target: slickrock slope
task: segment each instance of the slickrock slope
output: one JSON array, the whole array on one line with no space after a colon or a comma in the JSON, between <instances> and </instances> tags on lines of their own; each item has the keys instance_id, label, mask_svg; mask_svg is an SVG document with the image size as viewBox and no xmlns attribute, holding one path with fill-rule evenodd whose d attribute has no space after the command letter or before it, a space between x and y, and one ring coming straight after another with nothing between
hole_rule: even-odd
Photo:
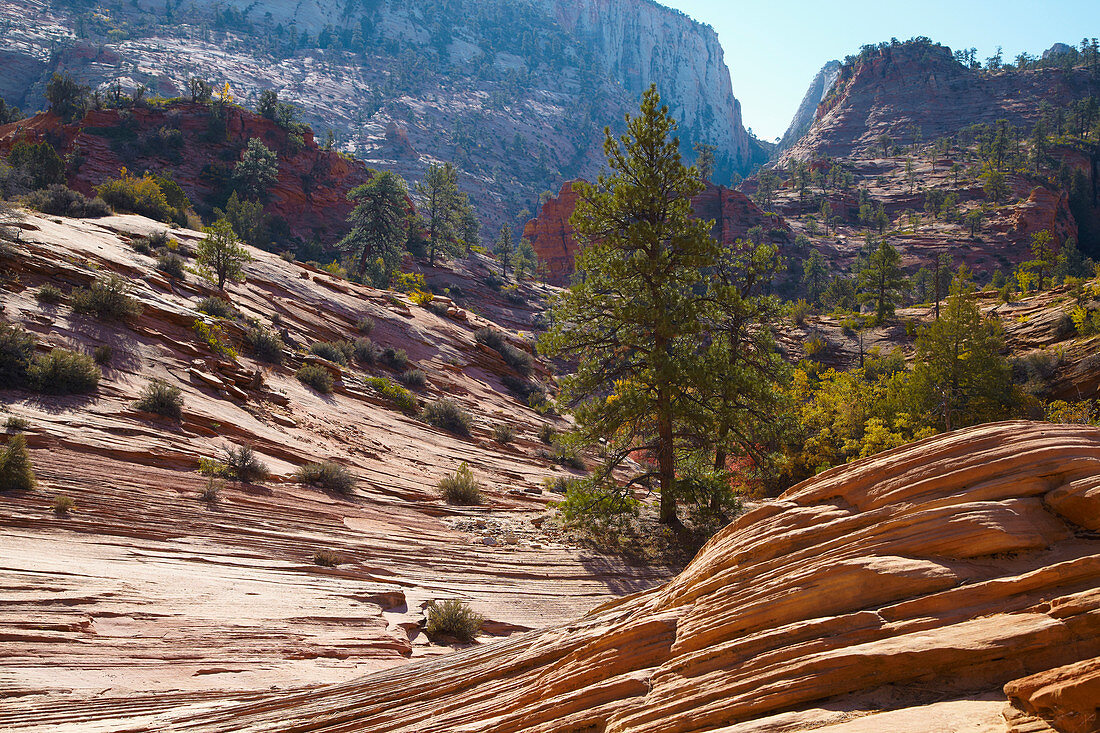
<instances>
[{"instance_id":1,"label":"slickrock slope","mask_svg":"<svg viewBox=\"0 0 1100 733\"><path fill-rule=\"evenodd\" d=\"M531 241L541 265L545 268L547 281L559 285L566 285L573 271L578 245L573 236L574 232L569 222L577 203L577 195L572 188L575 181L566 181L556 197L549 198L540 209L537 216L526 223L522 236ZM786 231L790 228L779 216L766 214L742 192L722 186L717 186L708 182L705 189L692 199L693 210L698 218L715 221L712 236L724 242L731 243L747 234L752 227L759 226L772 230Z\"/></svg>"},{"instance_id":2,"label":"slickrock slope","mask_svg":"<svg viewBox=\"0 0 1100 733\"><path fill-rule=\"evenodd\" d=\"M1077 426L1008 422L960 430L828 471L747 513L713 538L680 576L664 586L606 604L574 622L320 689L255 697L240 704L185 694L172 698L105 701L98 707L56 713L57 730L467 732L735 733L819 730L835 733L954 730L1085 733L1097 730L1096 659L1100 652L1100 492L1100 430ZM2 719L18 728L36 722L29 711Z\"/></svg>"},{"instance_id":3,"label":"slickrock slope","mask_svg":"<svg viewBox=\"0 0 1100 733\"><path fill-rule=\"evenodd\" d=\"M389 293L362 287L258 250L246 268L248 282L228 286L242 319L219 322L227 343L241 352L235 361L216 355L193 330L193 323L214 320L196 311L199 299L214 292L191 274L184 283L169 281L128 243L164 226L136 216L73 220L27 214L18 243L3 243L3 318L31 330L42 344L82 350L109 344L114 353L95 394L54 398L19 390L0 390L1 419L23 417L39 488L29 492L0 492L0 730L28 723L44 726L94 712L104 699L127 699L162 710L193 694L208 700L259 690L339 681L416 657L448 652L420 631L427 602L459 597L487 617L484 638L565 622L610 599L666 580L668 569L631 567L569 548L540 524L549 498L541 481L565 471L541 456L537 430L545 419L509 395L500 380L510 371L497 353L477 346L472 335L488 321L462 308L445 318ZM242 338L245 317L271 324L275 316L287 342L304 348L315 341L354 338L360 317L373 317L375 345L404 349L429 382L417 395L421 404L449 395L473 415L472 438L457 437L398 410L363 381L364 372L396 379L397 373L380 365L352 369L294 352L278 367L257 363ZM112 271L130 279L144 312L127 326L74 315L67 302L43 306L33 296L44 282L69 290ZM214 505L199 498L207 480L197 472L199 457L219 457L222 447L251 444L273 475L253 486L228 482ZM359 476L358 488L346 496L299 484L291 477L297 466L332 458ZM434 486L466 461L483 485L485 506L460 508L444 504ZM181 422L138 411L132 404L153 376L184 390ZM293 372L308 360L335 375L335 392L324 396L297 381ZM500 422L514 425L517 438L507 446L494 442L490 429ZM50 510L57 495L70 496L77 506L67 517ZM173 229L181 252L191 252L199 234ZM344 562L332 568L315 565L314 554L334 551ZM522 336L508 331L508 340L522 348Z\"/></svg>"}]
</instances>

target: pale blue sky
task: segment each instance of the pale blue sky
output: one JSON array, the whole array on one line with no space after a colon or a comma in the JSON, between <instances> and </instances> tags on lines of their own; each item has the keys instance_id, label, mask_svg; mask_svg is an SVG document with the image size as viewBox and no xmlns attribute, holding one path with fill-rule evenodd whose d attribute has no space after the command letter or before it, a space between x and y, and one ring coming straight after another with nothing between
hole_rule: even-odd
<instances>
[{"instance_id":1,"label":"pale blue sky","mask_svg":"<svg viewBox=\"0 0 1100 733\"><path fill-rule=\"evenodd\" d=\"M1078 44L1082 37L1100 37L1100 0L952 0L911 0L902 3L891 0L772 0L760 3L741 0L658 0L714 27L719 36L732 77L735 96L741 101L744 124L769 142L784 132L812 77L826 61L856 53L862 44L924 36L954 49L976 47L981 60L993 55L999 44L1009 60L1024 50L1036 56L1056 42Z\"/></svg>"}]
</instances>

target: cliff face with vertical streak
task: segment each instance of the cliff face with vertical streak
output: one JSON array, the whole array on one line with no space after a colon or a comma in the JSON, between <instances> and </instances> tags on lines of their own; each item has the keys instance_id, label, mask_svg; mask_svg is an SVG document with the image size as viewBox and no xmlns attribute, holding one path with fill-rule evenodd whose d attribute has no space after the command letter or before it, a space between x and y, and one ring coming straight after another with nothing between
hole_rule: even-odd
<instances>
[{"instance_id":1,"label":"cliff face with vertical streak","mask_svg":"<svg viewBox=\"0 0 1100 733\"><path fill-rule=\"evenodd\" d=\"M818 107L832 89L839 76L841 65L839 61L833 60L826 63L813 79L789 126L778 145L779 152L786 150L794 145L808 132L816 117Z\"/></svg>"}]
</instances>

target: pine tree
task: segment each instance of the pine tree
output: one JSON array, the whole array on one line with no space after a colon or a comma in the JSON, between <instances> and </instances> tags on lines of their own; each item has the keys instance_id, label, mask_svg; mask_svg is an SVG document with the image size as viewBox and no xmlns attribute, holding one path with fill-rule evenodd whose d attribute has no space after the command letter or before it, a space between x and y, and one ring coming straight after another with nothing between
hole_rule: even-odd
<instances>
[{"instance_id":1,"label":"pine tree","mask_svg":"<svg viewBox=\"0 0 1100 733\"><path fill-rule=\"evenodd\" d=\"M1056 262L1055 242L1053 233L1048 230L1043 230L1032 233L1031 248L1032 259L1022 265L1035 271L1037 276L1037 288L1039 292L1043 291L1049 273L1053 270Z\"/></svg>"},{"instance_id":2,"label":"pine tree","mask_svg":"<svg viewBox=\"0 0 1100 733\"><path fill-rule=\"evenodd\" d=\"M678 524L676 493L678 417L697 362L690 357L696 349L706 307L703 268L718 260L721 247L709 235L710 223L693 218L690 200L704 186L683 164L674 133L676 125L653 85L643 96L639 116L627 116L626 133L616 140L607 129L604 148L611 174L600 176L595 184L576 183L579 200L571 222L583 247L577 256L578 280L554 301L554 326L543 338L542 347L549 355L569 355L577 364L577 371L563 380L563 401L575 406L578 439L591 444L605 438L608 458L594 480L609 481L613 470L629 455L656 457L656 469L631 478L634 484L656 478L660 488L660 522Z\"/></svg>"},{"instance_id":3,"label":"pine tree","mask_svg":"<svg viewBox=\"0 0 1100 733\"><path fill-rule=\"evenodd\" d=\"M480 244L480 223L473 206L466 196L462 195L455 225L458 235L465 248L465 257L471 257L474 248Z\"/></svg>"},{"instance_id":4,"label":"pine tree","mask_svg":"<svg viewBox=\"0 0 1100 733\"><path fill-rule=\"evenodd\" d=\"M495 244L494 251L502 267L502 273L505 280L507 280L508 274L508 268L512 261L512 257L514 249L512 241L512 233L510 228L506 225L502 225L499 236Z\"/></svg>"},{"instance_id":5,"label":"pine tree","mask_svg":"<svg viewBox=\"0 0 1100 733\"><path fill-rule=\"evenodd\" d=\"M709 182L714 173L715 167L715 159L716 146L699 142L693 144L693 149L696 154L696 161L695 165L699 172L700 178L703 182Z\"/></svg>"},{"instance_id":6,"label":"pine tree","mask_svg":"<svg viewBox=\"0 0 1100 733\"><path fill-rule=\"evenodd\" d=\"M225 219L220 219L212 225L201 230L207 235L196 247L196 261L203 276L212 282L216 282L218 288L223 290L226 281L244 281L243 265L252 259L245 248L238 243L231 225Z\"/></svg>"},{"instance_id":7,"label":"pine tree","mask_svg":"<svg viewBox=\"0 0 1100 733\"><path fill-rule=\"evenodd\" d=\"M416 185L417 192L425 199L423 208L427 223L429 261L434 265L437 253L448 255L459 254L453 235L453 222L454 214L459 198L457 186L457 171L451 163L430 164L424 181Z\"/></svg>"},{"instance_id":8,"label":"pine tree","mask_svg":"<svg viewBox=\"0 0 1100 733\"><path fill-rule=\"evenodd\" d=\"M513 265L517 280L525 279L531 276L536 272L538 265L538 259L534 249L531 243L528 239L522 238L514 254L514 265Z\"/></svg>"},{"instance_id":9,"label":"pine tree","mask_svg":"<svg viewBox=\"0 0 1100 733\"><path fill-rule=\"evenodd\" d=\"M407 236L408 220L407 188L404 179L391 171L371 171L371 180L347 193L348 199L357 203L347 218L353 229L339 242L338 247L352 258L354 271L362 276L370 270L370 281L377 287L386 287L399 265Z\"/></svg>"},{"instance_id":10,"label":"pine tree","mask_svg":"<svg viewBox=\"0 0 1100 733\"><path fill-rule=\"evenodd\" d=\"M900 266L900 256L884 237L868 259L866 268L859 273L859 280L863 300L875 302L875 322L880 324L893 315L898 291L903 287L905 281Z\"/></svg>"},{"instance_id":11,"label":"pine tree","mask_svg":"<svg viewBox=\"0 0 1100 733\"><path fill-rule=\"evenodd\" d=\"M806 290L807 297L813 304L820 304L821 298L828 284L828 272L824 258L817 249L811 251L804 263L803 270L802 283Z\"/></svg>"},{"instance_id":12,"label":"pine tree","mask_svg":"<svg viewBox=\"0 0 1100 733\"><path fill-rule=\"evenodd\" d=\"M233 177L237 187L246 197L255 200L261 200L265 198L271 186L276 182L278 174L278 161L276 153L265 146L259 138L250 138L241 159L234 170Z\"/></svg>"}]
</instances>

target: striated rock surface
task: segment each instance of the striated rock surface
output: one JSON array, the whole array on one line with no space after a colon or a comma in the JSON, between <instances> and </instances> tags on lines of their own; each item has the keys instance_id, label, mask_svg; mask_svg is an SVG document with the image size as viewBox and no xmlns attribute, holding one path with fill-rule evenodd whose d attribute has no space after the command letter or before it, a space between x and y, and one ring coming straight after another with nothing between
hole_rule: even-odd
<instances>
[{"instance_id":1,"label":"striated rock surface","mask_svg":"<svg viewBox=\"0 0 1100 733\"><path fill-rule=\"evenodd\" d=\"M556 196L547 200L534 219L527 221L522 236L531 242L546 273L547 282L566 286L573 271L578 245L574 238L574 231L569 222L577 203L577 195L573 188L574 181L567 181ZM713 237L729 244L745 236L752 227L786 231L790 229L780 216L766 214L747 196L739 191L722 186L717 186L708 182L705 189L691 200L694 211L699 218L714 221Z\"/></svg>"},{"instance_id":2,"label":"striated rock surface","mask_svg":"<svg viewBox=\"0 0 1100 733\"><path fill-rule=\"evenodd\" d=\"M806 133L816 118L818 107L832 89L840 74L841 66L839 61L833 60L826 63L812 80L789 125L778 145L778 151L783 152L796 144Z\"/></svg>"},{"instance_id":3,"label":"striated rock surface","mask_svg":"<svg viewBox=\"0 0 1100 733\"><path fill-rule=\"evenodd\" d=\"M956 431L825 472L746 514L715 536L681 574L666 585L602 605L576 621L326 687L225 700L182 692L169 698L100 699L95 707L53 709L50 730L459 732L756 733L815 729L835 733L1044 730L1081 732L1096 730L1096 659L1100 654L1100 537L1080 524L1098 508L1070 509L1052 504L1051 497L1068 486L1100 480L1100 429L1009 421ZM44 724L17 702L0 720L16 730Z\"/></svg>"}]
</instances>

